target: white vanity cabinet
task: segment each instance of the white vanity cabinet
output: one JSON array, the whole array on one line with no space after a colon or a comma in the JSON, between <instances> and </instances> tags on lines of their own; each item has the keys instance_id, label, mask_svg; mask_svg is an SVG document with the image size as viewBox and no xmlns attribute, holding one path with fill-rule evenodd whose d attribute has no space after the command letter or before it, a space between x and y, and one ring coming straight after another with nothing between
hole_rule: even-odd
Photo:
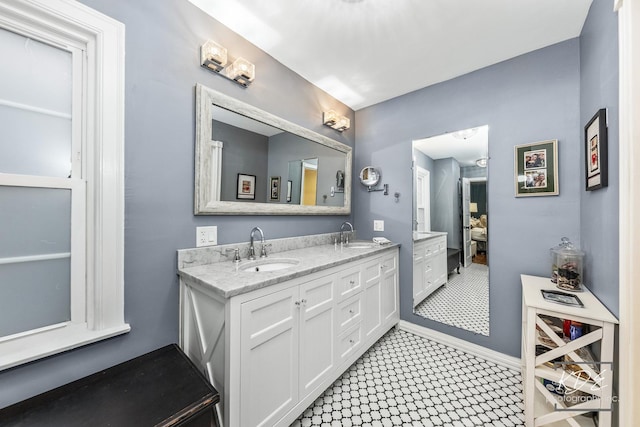
<instances>
[{"instance_id":1,"label":"white vanity cabinet","mask_svg":"<svg viewBox=\"0 0 640 427\"><path fill-rule=\"evenodd\" d=\"M447 283L447 241L446 232L445 233L414 242L413 261L413 306L414 308L439 287Z\"/></svg>"},{"instance_id":2,"label":"white vanity cabinet","mask_svg":"<svg viewBox=\"0 0 640 427\"><path fill-rule=\"evenodd\" d=\"M222 396L220 411L223 415L224 427L288 426L358 358L399 320L398 287L398 249L391 248L360 259L290 280L225 298L205 284L181 275L181 324L180 345L188 356L200 367Z\"/></svg>"}]
</instances>

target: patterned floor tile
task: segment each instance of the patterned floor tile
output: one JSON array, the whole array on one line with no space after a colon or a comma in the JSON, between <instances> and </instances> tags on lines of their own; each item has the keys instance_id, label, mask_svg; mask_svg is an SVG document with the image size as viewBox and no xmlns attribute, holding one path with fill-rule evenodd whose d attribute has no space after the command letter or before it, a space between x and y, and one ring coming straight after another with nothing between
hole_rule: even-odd
<instances>
[{"instance_id":1,"label":"patterned floor tile","mask_svg":"<svg viewBox=\"0 0 640 427\"><path fill-rule=\"evenodd\" d=\"M416 307L414 311L417 315L479 334L489 336L489 293L488 266L480 264L472 263L469 267L460 267L460 274L454 272L449 275L448 283L435 291Z\"/></svg>"},{"instance_id":2,"label":"patterned floor tile","mask_svg":"<svg viewBox=\"0 0 640 427\"><path fill-rule=\"evenodd\" d=\"M487 426L524 426L521 378L519 371L509 369L458 350L395 328L390 331L365 353L294 422L290 427L311 426Z\"/></svg>"}]
</instances>

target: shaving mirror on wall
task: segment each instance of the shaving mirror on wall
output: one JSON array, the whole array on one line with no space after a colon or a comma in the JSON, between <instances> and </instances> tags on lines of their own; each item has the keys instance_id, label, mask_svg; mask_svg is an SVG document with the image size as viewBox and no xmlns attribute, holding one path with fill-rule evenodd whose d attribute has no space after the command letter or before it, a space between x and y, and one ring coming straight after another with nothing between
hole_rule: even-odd
<instances>
[{"instance_id":1,"label":"shaving mirror on wall","mask_svg":"<svg viewBox=\"0 0 640 427\"><path fill-rule=\"evenodd\" d=\"M438 283L430 287L430 292L414 303L414 314L442 323L483 335L489 336L489 273L488 256L489 252L488 223L487 161L488 157L488 125L413 141L413 168L414 172L413 213L414 252L424 246L419 244L433 238L433 232L446 233L446 247L442 248L440 263L447 259L447 273L439 276ZM428 269L435 266L432 255L426 254L424 266ZM424 274L414 274L414 281L434 276L425 270ZM414 296L418 294L421 283L414 283Z\"/></svg>"},{"instance_id":2,"label":"shaving mirror on wall","mask_svg":"<svg viewBox=\"0 0 640 427\"><path fill-rule=\"evenodd\" d=\"M206 87L200 84L196 84L196 150L194 211L196 215L341 215L350 214L351 198L352 149L348 146ZM256 176L251 191L255 192L255 199L237 199L242 189L238 187L238 174ZM343 174L344 192L335 191L337 172ZM281 177L278 191L272 191L269 177Z\"/></svg>"}]
</instances>

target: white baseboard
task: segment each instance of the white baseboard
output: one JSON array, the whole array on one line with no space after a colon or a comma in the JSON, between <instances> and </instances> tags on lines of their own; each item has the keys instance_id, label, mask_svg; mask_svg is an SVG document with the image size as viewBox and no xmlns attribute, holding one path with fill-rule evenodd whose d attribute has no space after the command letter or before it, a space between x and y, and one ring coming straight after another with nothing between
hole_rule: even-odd
<instances>
[{"instance_id":1,"label":"white baseboard","mask_svg":"<svg viewBox=\"0 0 640 427\"><path fill-rule=\"evenodd\" d=\"M400 329L457 349L474 355L508 368L521 371L521 359L498 352L440 332L421 326L402 320L396 325Z\"/></svg>"}]
</instances>

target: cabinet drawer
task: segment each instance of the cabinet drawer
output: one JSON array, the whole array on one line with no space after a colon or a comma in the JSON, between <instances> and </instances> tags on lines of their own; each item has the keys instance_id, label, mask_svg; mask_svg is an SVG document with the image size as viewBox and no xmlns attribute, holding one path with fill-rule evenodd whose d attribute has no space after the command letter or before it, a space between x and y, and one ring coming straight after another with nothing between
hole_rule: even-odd
<instances>
[{"instance_id":1,"label":"cabinet drawer","mask_svg":"<svg viewBox=\"0 0 640 427\"><path fill-rule=\"evenodd\" d=\"M354 353L360 346L362 342L362 330L361 323L353 327L343 334L339 336L338 344L337 348L339 353L338 362L340 363Z\"/></svg>"},{"instance_id":2,"label":"cabinet drawer","mask_svg":"<svg viewBox=\"0 0 640 427\"><path fill-rule=\"evenodd\" d=\"M438 252L438 246L437 242L429 242L425 247L425 256L428 257L432 256Z\"/></svg>"},{"instance_id":3,"label":"cabinet drawer","mask_svg":"<svg viewBox=\"0 0 640 427\"><path fill-rule=\"evenodd\" d=\"M362 301L361 294L358 294L340 304L338 310L338 334L341 334L354 325L360 323L362 318Z\"/></svg>"},{"instance_id":4,"label":"cabinet drawer","mask_svg":"<svg viewBox=\"0 0 640 427\"><path fill-rule=\"evenodd\" d=\"M361 272L360 268L355 268L349 269L338 273L338 280L337 278L339 300L342 301L362 291L362 287Z\"/></svg>"}]
</instances>

